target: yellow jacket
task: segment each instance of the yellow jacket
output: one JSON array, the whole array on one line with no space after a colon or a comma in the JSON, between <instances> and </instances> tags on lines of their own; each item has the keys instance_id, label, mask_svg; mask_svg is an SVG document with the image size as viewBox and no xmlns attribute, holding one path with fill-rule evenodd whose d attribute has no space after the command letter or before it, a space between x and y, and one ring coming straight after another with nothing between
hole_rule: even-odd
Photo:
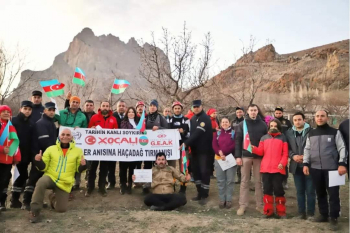
<instances>
[{"instance_id":1,"label":"yellow jacket","mask_svg":"<svg viewBox=\"0 0 350 233\"><path fill-rule=\"evenodd\" d=\"M45 169L41 171L43 171L45 175L50 177L55 183L57 187L69 193L70 193L75 181L75 173L79 172L78 167L79 169L80 163L82 158L84 158L82 149L75 146L75 142L73 140L70 144L70 146L65 156L64 155L60 145L60 142L57 140L55 145L48 147L45 151L42 157L42 160L45 164Z\"/></svg>"},{"instance_id":2,"label":"yellow jacket","mask_svg":"<svg viewBox=\"0 0 350 233\"><path fill-rule=\"evenodd\" d=\"M174 192L174 178L177 179L182 182L186 182L186 177L178 170L170 166L166 166L166 167L162 169L157 166L156 166L152 168L152 182L151 187L153 191L154 194L170 194Z\"/></svg>"}]
</instances>

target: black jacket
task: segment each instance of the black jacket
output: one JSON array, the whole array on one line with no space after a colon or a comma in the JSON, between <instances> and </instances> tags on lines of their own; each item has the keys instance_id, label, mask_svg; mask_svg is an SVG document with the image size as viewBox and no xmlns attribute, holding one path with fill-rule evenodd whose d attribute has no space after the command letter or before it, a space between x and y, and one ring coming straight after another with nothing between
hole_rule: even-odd
<instances>
[{"instance_id":1,"label":"black jacket","mask_svg":"<svg viewBox=\"0 0 350 233\"><path fill-rule=\"evenodd\" d=\"M281 122L282 128L282 133L284 134L286 133L288 129L292 128L292 126L291 122L287 119L286 119L283 117L279 118L275 118L277 119Z\"/></svg>"},{"instance_id":2,"label":"black jacket","mask_svg":"<svg viewBox=\"0 0 350 233\"><path fill-rule=\"evenodd\" d=\"M168 121L169 127L167 128L172 129L178 129L182 128L183 129L183 133L180 133L181 136L180 145L185 141L188 135L190 126L190 121L187 117L181 116L183 117L178 117L172 116Z\"/></svg>"},{"instance_id":3,"label":"black jacket","mask_svg":"<svg viewBox=\"0 0 350 233\"><path fill-rule=\"evenodd\" d=\"M32 146L33 154L36 155L41 150L43 154L45 150L49 147L56 144L57 136L57 131L56 127L54 123L54 119L53 119L49 117L45 114L43 114L41 119L35 124L34 129L33 148Z\"/></svg>"},{"instance_id":4,"label":"black jacket","mask_svg":"<svg viewBox=\"0 0 350 233\"><path fill-rule=\"evenodd\" d=\"M43 113L45 108L44 107L42 104L37 105L33 104L32 112L30 120L33 123L31 124L35 124L41 117Z\"/></svg>"},{"instance_id":5,"label":"black jacket","mask_svg":"<svg viewBox=\"0 0 350 233\"><path fill-rule=\"evenodd\" d=\"M197 154L203 154L212 155L212 143L213 137L212 126L210 117L203 111L198 114L199 115L195 115L191 118L190 125L190 133L189 138L185 141L185 145L191 147L191 150L194 155Z\"/></svg>"},{"instance_id":6,"label":"black jacket","mask_svg":"<svg viewBox=\"0 0 350 233\"><path fill-rule=\"evenodd\" d=\"M244 117L238 118L237 117L232 121L231 128L235 130L235 129L244 119Z\"/></svg>"},{"instance_id":7,"label":"black jacket","mask_svg":"<svg viewBox=\"0 0 350 233\"><path fill-rule=\"evenodd\" d=\"M268 132L266 124L259 116L254 120L253 120L248 116L245 117L245 118L247 125L249 137L251 144L257 147L259 146L259 144L261 137L265 135ZM258 158L262 158L262 157L243 149L243 136L244 138L243 131L243 122L244 124L243 120L236 128L235 150L235 156L236 158L249 157Z\"/></svg>"},{"instance_id":8,"label":"black jacket","mask_svg":"<svg viewBox=\"0 0 350 233\"><path fill-rule=\"evenodd\" d=\"M300 134L291 128L285 134L288 143L289 151L290 164L289 171L290 173L295 174L297 167L303 167L303 163L299 164L293 160L293 156L296 155L302 155L304 154L304 150L306 143L307 137L312 128L308 127L310 128L307 128Z\"/></svg>"},{"instance_id":9,"label":"black jacket","mask_svg":"<svg viewBox=\"0 0 350 233\"><path fill-rule=\"evenodd\" d=\"M15 128L16 129L20 144L19 143L19 147L21 154L21 163L28 163L32 161L32 155L31 144L33 136L33 128L34 124L30 121L31 116L28 118L25 117L23 113L20 112L17 116L12 118L12 123Z\"/></svg>"},{"instance_id":10,"label":"black jacket","mask_svg":"<svg viewBox=\"0 0 350 233\"><path fill-rule=\"evenodd\" d=\"M341 133L343 137L348 154L349 152L349 119L348 119L344 121L339 125L339 130Z\"/></svg>"},{"instance_id":11,"label":"black jacket","mask_svg":"<svg viewBox=\"0 0 350 233\"><path fill-rule=\"evenodd\" d=\"M122 120L119 114L117 113L119 112L114 112L113 115L117 120L118 127L120 128L121 126L121 122Z\"/></svg>"}]
</instances>

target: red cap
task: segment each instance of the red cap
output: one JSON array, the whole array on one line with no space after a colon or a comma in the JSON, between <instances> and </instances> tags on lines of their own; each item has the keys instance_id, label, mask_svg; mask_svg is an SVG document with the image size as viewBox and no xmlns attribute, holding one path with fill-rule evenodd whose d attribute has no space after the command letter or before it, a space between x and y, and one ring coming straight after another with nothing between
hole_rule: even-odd
<instances>
[{"instance_id":1,"label":"red cap","mask_svg":"<svg viewBox=\"0 0 350 233\"><path fill-rule=\"evenodd\" d=\"M12 116L12 112L9 106L5 105L0 105L0 114L1 112L6 110L10 112L11 117Z\"/></svg>"},{"instance_id":2,"label":"red cap","mask_svg":"<svg viewBox=\"0 0 350 233\"><path fill-rule=\"evenodd\" d=\"M143 106L145 105L143 101L138 101L135 108L136 108L140 105L144 105Z\"/></svg>"},{"instance_id":3,"label":"red cap","mask_svg":"<svg viewBox=\"0 0 350 233\"><path fill-rule=\"evenodd\" d=\"M182 109L183 107L184 106L180 103L182 102L176 101L174 103L173 101L172 108L174 108L174 106L179 105Z\"/></svg>"},{"instance_id":4,"label":"red cap","mask_svg":"<svg viewBox=\"0 0 350 233\"><path fill-rule=\"evenodd\" d=\"M209 117L212 113L217 112L216 109L212 108L207 111L207 115L209 115Z\"/></svg>"}]
</instances>

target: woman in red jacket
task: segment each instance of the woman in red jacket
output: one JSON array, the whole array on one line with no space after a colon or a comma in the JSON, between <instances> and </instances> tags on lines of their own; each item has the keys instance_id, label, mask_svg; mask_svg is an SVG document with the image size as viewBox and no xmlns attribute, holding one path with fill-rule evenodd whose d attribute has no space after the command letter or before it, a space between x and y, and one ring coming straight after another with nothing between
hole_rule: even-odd
<instances>
[{"instance_id":1,"label":"woman in red jacket","mask_svg":"<svg viewBox=\"0 0 350 233\"><path fill-rule=\"evenodd\" d=\"M286 200L284 196L285 193L283 187L283 180L286 174L285 168L288 162L288 146L287 141L285 137L281 132L282 128L280 121L276 119L274 119L269 122L269 129L268 134L264 135L261 139L258 147L253 146L253 153L263 156L261 164L260 171L262 173L263 187L264 195L263 200L265 204L264 207L264 213L267 217L271 217L274 213L273 198L274 200L273 194L275 197L276 209L277 215L281 218L286 218L286 208L285 206Z\"/></svg>"},{"instance_id":2,"label":"woman in red jacket","mask_svg":"<svg viewBox=\"0 0 350 233\"><path fill-rule=\"evenodd\" d=\"M21 156L19 148L12 157L8 155L9 151L9 146L4 145L0 145L0 211L5 211L6 209L5 202L6 204L7 194L7 190L11 177L11 172L12 164L18 164L21 160ZM4 132L4 130L10 119L12 115L12 112L10 108L6 105L1 105L0 108L0 136L2 136Z\"/></svg>"}]
</instances>

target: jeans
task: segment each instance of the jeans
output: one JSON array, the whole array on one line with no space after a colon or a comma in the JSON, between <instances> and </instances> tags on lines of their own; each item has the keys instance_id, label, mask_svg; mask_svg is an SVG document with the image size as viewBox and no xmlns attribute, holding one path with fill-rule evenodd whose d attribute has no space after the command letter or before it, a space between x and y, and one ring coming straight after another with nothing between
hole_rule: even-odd
<instances>
[{"instance_id":1,"label":"jeans","mask_svg":"<svg viewBox=\"0 0 350 233\"><path fill-rule=\"evenodd\" d=\"M316 194L311 175L305 176L303 173L302 168L298 167L294 175L294 181L297 193L298 211L301 214L308 213L306 214L310 215L314 215L315 211ZM306 211L306 198L307 200L307 212Z\"/></svg>"},{"instance_id":2,"label":"jeans","mask_svg":"<svg viewBox=\"0 0 350 233\"><path fill-rule=\"evenodd\" d=\"M217 160L215 160L214 164L216 173L217 185L218 185L219 197L221 202L231 202L234 189L234 185L236 172L237 166L232 167L224 171L222 169L219 164Z\"/></svg>"}]
</instances>

